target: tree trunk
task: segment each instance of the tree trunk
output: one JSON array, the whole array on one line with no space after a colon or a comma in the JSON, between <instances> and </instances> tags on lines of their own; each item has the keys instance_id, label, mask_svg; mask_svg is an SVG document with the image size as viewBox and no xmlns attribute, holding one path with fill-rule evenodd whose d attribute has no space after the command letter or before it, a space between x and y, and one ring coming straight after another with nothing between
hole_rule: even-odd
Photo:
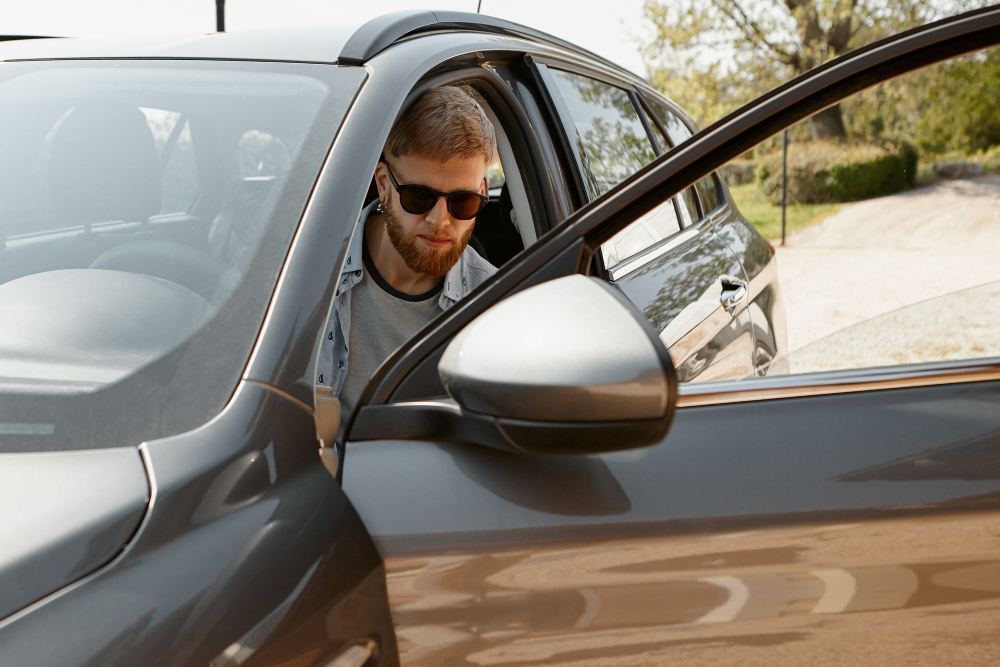
<instances>
[{"instance_id":1,"label":"tree trunk","mask_svg":"<svg viewBox=\"0 0 1000 667\"><path fill-rule=\"evenodd\" d=\"M846 136L846 133L839 104L836 104L816 114L809 119L810 123L811 134L814 140L842 138Z\"/></svg>"}]
</instances>

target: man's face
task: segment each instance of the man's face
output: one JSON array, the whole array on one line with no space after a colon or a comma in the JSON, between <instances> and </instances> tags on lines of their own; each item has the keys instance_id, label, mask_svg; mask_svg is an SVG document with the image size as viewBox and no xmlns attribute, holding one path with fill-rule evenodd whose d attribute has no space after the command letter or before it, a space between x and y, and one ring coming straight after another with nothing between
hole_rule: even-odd
<instances>
[{"instance_id":1,"label":"man's face","mask_svg":"<svg viewBox=\"0 0 1000 667\"><path fill-rule=\"evenodd\" d=\"M400 205L398 194L390 183L384 163L379 163L376 173L376 179L382 200L386 203L385 219L387 233L394 247L409 268L415 272L437 277L445 275L460 258L473 232L475 220L457 220L450 215L445 198L439 198L431 210L419 215L406 212ZM487 194L485 178L487 166L483 158L478 157L441 162L418 156L388 158L393 174L400 185L408 184L423 185L440 192L472 191Z\"/></svg>"}]
</instances>

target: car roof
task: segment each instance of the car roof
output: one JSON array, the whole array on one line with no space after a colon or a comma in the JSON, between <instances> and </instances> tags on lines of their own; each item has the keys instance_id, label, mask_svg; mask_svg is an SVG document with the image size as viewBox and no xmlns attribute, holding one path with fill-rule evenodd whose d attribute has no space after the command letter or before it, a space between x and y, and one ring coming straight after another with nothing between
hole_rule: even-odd
<instances>
[{"instance_id":1,"label":"car roof","mask_svg":"<svg viewBox=\"0 0 1000 667\"><path fill-rule=\"evenodd\" d=\"M534 29L497 18L468 12L407 10L384 14L364 23L274 27L225 33L199 35L90 39L53 39L10 36L0 43L0 60L70 59L81 58L168 58L266 60L360 65L403 38L436 32L463 30L519 37L558 47L599 62L632 78L639 78L620 66L573 44Z\"/></svg>"}]
</instances>

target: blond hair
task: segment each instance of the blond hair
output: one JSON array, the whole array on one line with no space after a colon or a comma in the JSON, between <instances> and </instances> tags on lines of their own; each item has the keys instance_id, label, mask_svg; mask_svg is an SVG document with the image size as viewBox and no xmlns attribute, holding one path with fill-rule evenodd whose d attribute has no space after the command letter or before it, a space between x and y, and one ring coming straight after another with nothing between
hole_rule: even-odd
<instances>
[{"instance_id":1,"label":"blond hair","mask_svg":"<svg viewBox=\"0 0 1000 667\"><path fill-rule=\"evenodd\" d=\"M384 153L389 157L420 156L443 162L458 159L481 157L487 165L493 160L496 150L496 139L494 127L468 87L444 86L431 89L420 97L397 121L390 132L384 147Z\"/></svg>"}]
</instances>

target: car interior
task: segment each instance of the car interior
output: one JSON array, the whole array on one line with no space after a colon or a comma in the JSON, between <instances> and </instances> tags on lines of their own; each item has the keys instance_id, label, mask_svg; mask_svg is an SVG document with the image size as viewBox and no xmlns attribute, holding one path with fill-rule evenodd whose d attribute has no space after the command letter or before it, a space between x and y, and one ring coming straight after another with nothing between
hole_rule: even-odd
<instances>
[{"instance_id":1,"label":"car interior","mask_svg":"<svg viewBox=\"0 0 1000 667\"><path fill-rule=\"evenodd\" d=\"M7 147L0 210L0 307L24 325L0 332L1 384L60 386L72 379L85 391L117 380L163 354L196 332L240 284L260 241L295 152L310 124L301 118L318 110L326 91L304 79L295 83L256 77L274 96L261 95L256 109L242 109L232 103L244 73L193 75L192 91L182 93L162 70L112 74L96 68L90 78L78 77L67 92L56 99L31 98L0 107L0 119L17 133L0 130ZM295 92L302 106L290 114L284 95ZM38 72L39 79L59 78L67 72ZM54 314L63 320L60 328L45 325ZM115 88L115 78L132 81L131 86Z\"/></svg>"}]
</instances>

